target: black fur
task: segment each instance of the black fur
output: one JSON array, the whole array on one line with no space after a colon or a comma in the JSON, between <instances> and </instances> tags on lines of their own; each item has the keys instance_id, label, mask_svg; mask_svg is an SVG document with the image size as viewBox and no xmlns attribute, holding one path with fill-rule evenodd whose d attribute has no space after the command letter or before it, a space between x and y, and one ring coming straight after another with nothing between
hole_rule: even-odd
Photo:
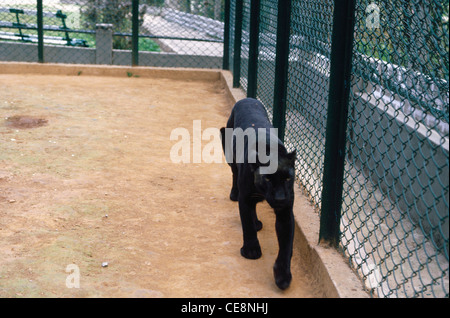
<instances>
[{"instance_id":1,"label":"black fur","mask_svg":"<svg viewBox=\"0 0 450 318\"><path fill-rule=\"evenodd\" d=\"M247 259L258 259L261 255L261 248L256 234L262 227L262 223L258 220L256 212L256 204L265 199L274 210L276 217L276 230L279 246L279 252L273 268L274 272L275 282L280 289L286 289L290 285L291 277L290 265L292 254L294 231L294 224L293 209L294 197L293 186L295 174L295 164L296 152L288 153L280 140L276 138L278 142L278 167L274 174L260 174L261 163L248 163L248 142L245 143L245 162L238 163L236 159L236 144L233 140L233 162L229 162L232 171L233 177L230 199L239 202L239 210L243 232L243 246L240 254ZM240 127L244 130L252 127L257 135L259 128L266 128L267 133L266 140L269 140L269 129L274 127L270 124L265 107L257 99L247 98L235 103L226 127L235 129ZM225 128L221 128L222 144L225 152Z\"/></svg>"}]
</instances>

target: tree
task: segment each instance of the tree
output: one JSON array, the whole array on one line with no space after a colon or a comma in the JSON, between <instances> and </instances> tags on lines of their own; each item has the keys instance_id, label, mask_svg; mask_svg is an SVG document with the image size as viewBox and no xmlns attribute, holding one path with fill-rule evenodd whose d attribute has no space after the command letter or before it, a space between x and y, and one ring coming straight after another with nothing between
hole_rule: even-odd
<instances>
[{"instance_id":1,"label":"tree","mask_svg":"<svg viewBox=\"0 0 450 318\"><path fill-rule=\"evenodd\" d=\"M99 23L107 23L113 25L113 32L118 33L131 33L131 28L132 24L131 20L132 4L132 0L86 0L86 5L80 10L84 21L84 27L91 29L95 29L95 25ZM124 36L115 36L113 39L113 48L118 49L131 49L131 39ZM145 13L145 7L143 7L144 10L140 12L140 25L143 21L143 16Z\"/></svg>"}]
</instances>

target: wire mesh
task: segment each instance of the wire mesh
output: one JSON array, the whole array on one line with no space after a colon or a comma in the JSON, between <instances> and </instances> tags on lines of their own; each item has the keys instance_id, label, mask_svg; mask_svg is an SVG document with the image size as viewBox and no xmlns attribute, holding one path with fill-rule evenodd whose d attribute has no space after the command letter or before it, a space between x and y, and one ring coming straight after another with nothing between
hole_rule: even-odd
<instances>
[{"instance_id":1,"label":"wire mesh","mask_svg":"<svg viewBox=\"0 0 450 318\"><path fill-rule=\"evenodd\" d=\"M236 14L236 2L234 1L230 1L230 10L229 39L229 68L232 73L234 73L234 65L233 61L234 57L234 44L235 34Z\"/></svg>"},{"instance_id":2,"label":"wire mesh","mask_svg":"<svg viewBox=\"0 0 450 318\"><path fill-rule=\"evenodd\" d=\"M140 1L149 3L140 8L142 17L140 36L148 36L147 41L155 41L159 47L159 51L163 51L178 55L181 60L180 64L199 67L203 64L207 67L211 67L218 68L222 66L223 46L223 29L224 9L222 1ZM172 66L173 61L167 59L163 62L161 58L161 66ZM140 50L143 50L143 45L140 43Z\"/></svg>"},{"instance_id":3,"label":"wire mesh","mask_svg":"<svg viewBox=\"0 0 450 318\"><path fill-rule=\"evenodd\" d=\"M448 297L448 234L449 226L448 165L448 115L449 81L448 64L448 24L443 23L448 15L448 2L423 1L419 2L392 1L378 6L369 1L358 1L357 9L348 136L348 158L345 170L341 227L342 233L342 247L372 293L381 297Z\"/></svg>"},{"instance_id":4,"label":"wire mesh","mask_svg":"<svg viewBox=\"0 0 450 318\"><path fill-rule=\"evenodd\" d=\"M29 56L33 54L34 60L37 60L37 46L32 44L33 42L37 42L37 32L29 29L37 26L36 4L32 5L28 2L21 2L13 1L10 5L2 2L0 5L0 58L7 61L11 59L18 61L29 61ZM19 49L10 44L20 40L24 45Z\"/></svg>"},{"instance_id":5,"label":"wire mesh","mask_svg":"<svg viewBox=\"0 0 450 318\"><path fill-rule=\"evenodd\" d=\"M273 113L274 85L275 83L275 67L276 45L277 23L277 16L278 10L277 1L261 0L260 7L259 49L257 77L257 97L266 107L270 118L272 119Z\"/></svg>"},{"instance_id":6,"label":"wire mesh","mask_svg":"<svg viewBox=\"0 0 450 318\"><path fill-rule=\"evenodd\" d=\"M243 0L243 8L242 31L241 55L240 78L240 82L241 88L247 91L248 85L248 70L249 54L250 32L250 8L251 0Z\"/></svg>"},{"instance_id":7,"label":"wire mesh","mask_svg":"<svg viewBox=\"0 0 450 318\"><path fill-rule=\"evenodd\" d=\"M322 174L324 157L326 114L328 99L328 95L330 59L330 50L333 10L333 1L306 1L298 2L294 1L291 14L291 29L289 75L286 120L286 142L292 145L297 150L298 156L296 173L300 183L317 208L320 208Z\"/></svg>"},{"instance_id":8,"label":"wire mesh","mask_svg":"<svg viewBox=\"0 0 450 318\"><path fill-rule=\"evenodd\" d=\"M96 64L132 65L132 0L43 0L44 22L44 62ZM140 0L138 9L139 33L139 65L147 66L220 68L222 64L223 48L224 10L223 1L216 0L204 1L197 0L185 1ZM5 0L0 2L0 61L21 61L38 62L37 43L37 9L35 0ZM99 24L112 24L112 43L111 48L97 45L99 35L97 29ZM16 10L24 11L20 15L20 24L17 20ZM104 62L104 54L111 56L108 62ZM99 33L103 36L109 33Z\"/></svg>"}]
</instances>

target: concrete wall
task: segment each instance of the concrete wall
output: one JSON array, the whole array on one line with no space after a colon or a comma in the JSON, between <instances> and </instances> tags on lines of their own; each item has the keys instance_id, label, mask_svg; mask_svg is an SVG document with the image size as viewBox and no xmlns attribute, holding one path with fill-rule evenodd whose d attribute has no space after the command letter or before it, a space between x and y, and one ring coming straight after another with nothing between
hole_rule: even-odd
<instances>
[{"instance_id":1,"label":"concrete wall","mask_svg":"<svg viewBox=\"0 0 450 318\"><path fill-rule=\"evenodd\" d=\"M448 138L444 138L421 123L395 109L391 104L387 104L373 97L373 92L355 92L351 111L355 120L349 123L351 140L348 144L348 150L351 154L350 159L357 169L363 171L365 175L369 176L373 184L378 186L383 193L389 197L390 202L406 215L405 220L410 220L421 228L427 238L433 240L436 248L449 247L444 245L449 238L449 224L448 211L449 193Z\"/></svg>"},{"instance_id":2,"label":"concrete wall","mask_svg":"<svg viewBox=\"0 0 450 318\"><path fill-rule=\"evenodd\" d=\"M170 53L148 52L139 52L139 66L174 67L205 68L221 68L222 64L222 57L206 56L182 55ZM79 48L59 46L44 46L44 59L46 63L90 64L105 64L103 59L102 63L97 63L97 58L96 49L92 48ZM38 53L36 44L0 42L0 61L5 61L10 62L14 61L19 62L38 62ZM131 65L131 51L125 50L113 50L111 55L112 59L110 65Z\"/></svg>"}]
</instances>

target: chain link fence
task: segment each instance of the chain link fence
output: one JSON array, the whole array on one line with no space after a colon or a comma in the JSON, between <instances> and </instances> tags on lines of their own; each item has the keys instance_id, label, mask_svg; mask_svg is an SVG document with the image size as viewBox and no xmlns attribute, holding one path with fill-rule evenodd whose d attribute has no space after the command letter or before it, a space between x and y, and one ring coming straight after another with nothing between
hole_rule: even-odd
<instances>
[{"instance_id":1,"label":"chain link fence","mask_svg":"<svg viewBox=\"0 0 450 318\"><path fill-rule=\"evenodd\" d=\"M377 297L449 297L449 60L448 1L389 1L379 2L359 0L343 2L350 3L354 25L349 34L353 36L352 47L349 56L348 99L344 100L346 125L344 132L344 159L342 172L342 194L339 198L339 213L332 215L339 230L338 247L361 278L371 295ZM284 140L287 147L297 149L298 158L296 170L298 183L323 218L325 213L323 203L327 198L324 192L324 167L336 158L326 159L330 106L336 101L330 101L331 88L342 75L333 73L333 34L335 13L334 0L289 1L247 0L239 9L239 2L230 1L230 43L229 50L230 68L239 81L236 85L247 91L256 86L256 95L265 105L271 117L278 106L274 93L285 89L283 117L285 127ZM249 74L250 28L251 14L259 16L256 80L251 80ZM278 43L282 41L283 34L289 39L289 50L285 57L278 56ZM287 61L285 87L281 87L277 75L283 58ZM279 34L280 20L290 20L290 27ZM289 6L289 16L280 15L282 6ZM336 59L339 63L346 63L345 55L342 60Z\"/></svg>"},{"instance_id":2,"label":"chain link fence","mask_svg":"<svg viewBox=\"0 0 450 318\"><path fill-rule=\"evenodd\" d=\"M163 0L41 0L1 0L0 5L0 60L34 62L129 65L175 67L189 67L218 68L222 67L224 18L223 0L191 0L187 1ZM39 48L39 2L42 2L42 49ZM133 22L137 27L134 33Z\"/></svg>"},{"instance_id":3,"label":"chain link fence","mask_svg":"<svg viewBox=\"0 0 450 318\"><path fill-rule=\"evenodd\" d=\"M386 297L435 297L448 296L449 284L448 268L449 206L449 82L448 1L423 1L419 2L389 1L384 5L376 5L369 1L358 1L356 8L356 19L351 93L349 115L347 158L345 169L342 215L342 245L352 263L365 280L366 284L375 294Z\"/></svg>"},{"instance_id":4,"label":"chain link fence","mask_svg":"<svg viewBox=\"0 0 450 318\"><path fill-rule=\"evenodd\" d=\"M319 209L321 200L325 141L325 128L327 112L330 61L330 47L333 12L333 1L312 1L305 1L301 4L294 2L291 14L291 30L289 74L286 120L286 140L299 150L297 174L301 185L307 192L315 206Z\"/></svg>"},{"instance_id":5,"label":"chain link fence","mask_svg":"<svg viewBox=\"0 0 450 318\"><path fill-rule=\"evenodd\" d=\"M275 74L276 40L276 29L278 14L278 10L276 1L261 1L260 8L260 16L259 35L260 33L257 71L257 87L256 92L257 96L266 107L270 118L272 119L273 115L273 104L274 96Z\"/></svg>"}]
</instances>

